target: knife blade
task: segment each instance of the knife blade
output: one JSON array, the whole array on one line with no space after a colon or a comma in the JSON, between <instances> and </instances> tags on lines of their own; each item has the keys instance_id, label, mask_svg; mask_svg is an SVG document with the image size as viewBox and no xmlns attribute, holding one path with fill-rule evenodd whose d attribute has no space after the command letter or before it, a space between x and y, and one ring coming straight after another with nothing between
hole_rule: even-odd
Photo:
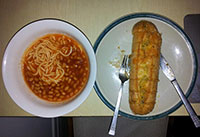
<instances>
[{"instance_id":1,"label":"knife blade","mask_svg":"<svg viewBox=\"0 0 200 137\"><path fill-rule=\"evenodd\" d=\"M167 61L163 56L161 53L160 60L160 66L163 72L167 78L171 81L172 81L176 78L175 77L174 73L172 69L169 65Z\"/></svg>"},{"instance_id":2,"label":"knife blade","mask_svg":"<svg viewBox=\"0 0 200 137\"><path fill-rule=\"evenodd\" d=\"M177 81L174 73L172 69L165 58L164 58L162 54L161 53L160 60L160 67L162 71L165 75L170 81L176 90L184 105L192 120L196 128L200 127L200 121L197 115L189 102L183 92L180 86Z\"/></svg>"}]
</instances>

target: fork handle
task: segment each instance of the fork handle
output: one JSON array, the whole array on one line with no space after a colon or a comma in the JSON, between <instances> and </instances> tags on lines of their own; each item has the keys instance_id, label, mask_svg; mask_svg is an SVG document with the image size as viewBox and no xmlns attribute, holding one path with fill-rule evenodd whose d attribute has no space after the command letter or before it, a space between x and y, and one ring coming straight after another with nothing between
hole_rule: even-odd
<instances>
[{"instance_id":1,"label":"fork handle","mask_svg":"<svg viewBox=\"0 0 200 137\"><path fill-rule=\"evenodd\" d=\"M184 104L186 109L190 116L196 128L200 127L200 121L197 115L189 102L185 96L183 92L176 79L172 81L172 83L181 99Z\"/></svg>"},{"instance_id":2,"label":"fork handle","mask_svg":"<svg viewBox=\"0 0 200 137\"><path fill-rule=\"evenodd\" d=\"M112 121L109 132L108 134L114 136L115 134L115 132L117 121L119 109L121 100L123 88L123 84L122 82L119 90L118 97L115 109L114 114L112 120Z\"/></svg>"}]
</instances>

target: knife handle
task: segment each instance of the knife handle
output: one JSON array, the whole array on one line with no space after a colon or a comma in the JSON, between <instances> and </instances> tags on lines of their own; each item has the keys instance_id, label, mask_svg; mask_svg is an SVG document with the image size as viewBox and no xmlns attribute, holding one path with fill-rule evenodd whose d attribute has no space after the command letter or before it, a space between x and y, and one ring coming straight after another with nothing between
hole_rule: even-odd
<instances>
[{"instance_id":1,"label":"knife handle","mask_svg":"<svg viewBox=\"0 0 200 137\"><path fill-rule=\"evenodd\" d=\"M192 120L196 128L200 127L200 121L197 115L189 102L185 96L183 92L176 79L171 82L176 90L184 105Z\"/></svg>"}]
</instances>

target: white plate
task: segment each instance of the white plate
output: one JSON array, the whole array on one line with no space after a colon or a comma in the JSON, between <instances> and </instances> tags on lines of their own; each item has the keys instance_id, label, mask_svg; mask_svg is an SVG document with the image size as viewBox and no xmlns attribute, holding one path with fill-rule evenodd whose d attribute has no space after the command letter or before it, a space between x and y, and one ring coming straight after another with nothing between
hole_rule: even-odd
<instances>
[{"instance_id":1,"label":"white plate","mask_svg":"<svg viewBox=\"0 0 200 137\"><path fill-rule=\"evenodd\" d=\"M97 76L95 84L95 89L98 95L101 99L109 108L113 110L116 103L117 98L120 85L120 81L118 77L119 64L121 64L121 61L124 54L130 54L132 45L132 35L131 31L134 24L141 20L146 20L150 21L156 25L159 31L162 35L162 44L161 51L173 69L175 73L177 79L187 97L191 92L193 87L196 79L197 68L197 64L196 57L192 44L189 39L181 28L177 24L170 20L166 18L159 15L151 14L132 14L123 17L115 21L108 26L100 35L95 43L94 48L96 53L97 63ZM177 109L182 104L175 90L168 79L164 75L160 69L159 75L159 79L156 103L153 111L146 115L136 115L132 113L129 107L128 97L129 95L128 86L129 88L129 81L125 83L125 85L121 103L120 112L121 115L135 119L150 119L159 118L167 115L171 113Z\"/></svg>"},{"instance_id":2,"label":"white plate","mask_svg":"<svg viewBox=\"0 0 200 137\"><path fill-rule=\"evenodd\" d=\"M91 44L87 37L75 26L65 21L56 19L39 19L41 20L34 21L28 24L23 27L17 32L15 34L11 39L8 44L4 54L2 65L2 70L3 80L6 88L9 94L16 104L26 111L34 115L42 117L55 117L63 115L69 113L75 109L87 98L91 91L96 77L96 60L94 52ZM89 57L90 65L90 71L89 80L85 88L80 95L70 102L63 104L54 104L48 103L39 99L34 95L29 90L23 79L20 62L25 49L36 39L48 33L62 33L70 35L79 41L84 47Z\"/></svg>"}]
</instances>

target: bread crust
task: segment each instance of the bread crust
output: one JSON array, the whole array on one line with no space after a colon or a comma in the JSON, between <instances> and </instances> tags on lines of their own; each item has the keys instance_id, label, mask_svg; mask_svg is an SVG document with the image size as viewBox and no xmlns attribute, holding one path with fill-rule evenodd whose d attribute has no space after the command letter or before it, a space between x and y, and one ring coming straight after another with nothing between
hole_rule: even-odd
<instances>
[{"instance_id":1,"label":"bread crust","mask_svg":"<svg viewBox=\"0 0 200 137\"><path fill-rule=\"evenodd\" d=\"M160 53L162 38L161 40L161 35L154 24L148 21L143 20L135 24L132 30L133 37L132 46L132 51L130 65L130 71L129 92L129 104L131 109L133 113L142 115L147 114L153 110L156 100L156 96L158 80L159 71Z\"/></svg>"}]
</instances>

